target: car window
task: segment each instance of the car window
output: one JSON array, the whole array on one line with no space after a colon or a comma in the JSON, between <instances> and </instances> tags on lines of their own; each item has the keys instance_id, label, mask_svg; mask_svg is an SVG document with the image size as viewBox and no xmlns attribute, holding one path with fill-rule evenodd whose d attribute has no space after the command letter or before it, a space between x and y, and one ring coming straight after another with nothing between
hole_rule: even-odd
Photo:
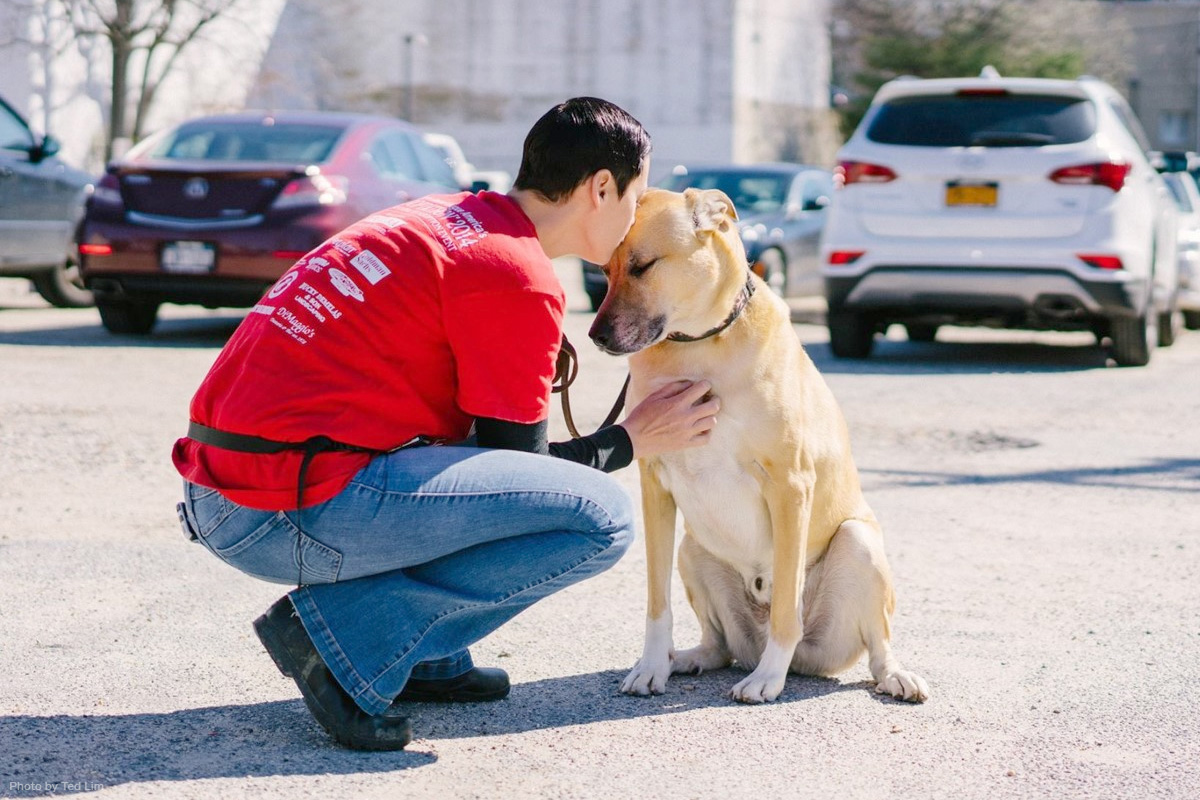
<instances>
[{"instance_id":1,"label":"car window","mask_svg":"<svg viewBox=\"0 0 1200 800\"><path fill-rule=\"evenodd\" d=\"M868 139L877 143L928 147L1009 146L1039 146L1079 142L1088 139L1096 130L1096 111L1091 102L1085 99L1065 96L1004 93L988 94L928 95L897 98L887 102L879 109L866 133Z\"/></svg>"},{"instance_id":2,"label":"car window","mask_svg":"<svg viewBox=\"0 0 1200 800\"><path fill-rule=\"evenodd\" d=\"M237 161L272 161L294 163L318 163L326 161L345 128L325 125L296 124L226 123L201 122L184 125L162 139L148 154L152 158L171 159Z\"/></svg>"},{"instance_id":3,"label":"car window","mask_svg":"<svg viewBox=\"0 0 1200 800\"><path fill-rule=\"evenodd\" d=\"M451 188L459 188L452 169L441 154L419 137L410 137L410 143L415 153L426 181L442 185Z\"/></svg>"},{"instance_id":4,"label":"car window","mask_svg":"<svg viewBox=\"0 0 1200 800\"><path fill-rule=\"evenodd\" d=\"M1121 123L1131 135L1143 152L1148 152L1153 149L1148 137L1132 110L1124 101L1116 100L1111 100L1109 104Z\"/></svg>"},{"instance_id":5,"label":"car window","mask_svg":"<svg viewBox=\"0 0 1200 800\"><path fill-rule=\"evenodd\" d=\"M1182 173L1173 173L1164 175L1165 181L1178 208L1185 213L1191 213L1194 209L1190 198L1185 188L1180 182L1183 180ZM1191 180L1190 176L1186 179Z\"/></svg>"},{"instance_id":6,"label":"car window","mask_svg":"<svg viewBox=\"0 0 1200 800\"><path fill-rule=\"evenodd\" d=\"M663 187L675 191L682 191L687 188L708 189L718 189L730 197L739 213L767 213L779 210L786 202L792 179L790 174L770 173L755 173L701 172L691 171L684 174L670 175Z\"/></svg>"},{"instance_id":7,"label":"car window","mask_svg":"<svg viewBox=\"0 0 1200 800\"><path fill-rule=\"evenodd\" d=\"M376 143L372 148L373 155L377 146L382 151L380 167L381 173L391 178L400 180L415 181L420 179L420 169L408 137L405 133L396 131L389 131L380 135Z\"/></svg>"},{"instance_id":8,"label":"car window","mask_svg":"<svg viewBox=\"0 0 1200 800\"><path fill-rule=\"evenodd\" d=\"M33 135L20 117L4 106L0 104L0 148L7 149L28 151L34 143Z\"/></svg>"}]
</instances>

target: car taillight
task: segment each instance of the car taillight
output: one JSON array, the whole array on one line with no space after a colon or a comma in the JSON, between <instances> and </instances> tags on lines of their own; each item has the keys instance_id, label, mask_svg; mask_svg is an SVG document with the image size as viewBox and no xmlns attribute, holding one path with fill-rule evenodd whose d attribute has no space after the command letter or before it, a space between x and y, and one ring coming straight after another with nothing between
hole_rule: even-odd
<instances>
[{"instance_id":1,"label":"car taillight","mask_svg":"<svg viewBox=\"0 0 1200 800\"><path fill-rule=\"evenodd\" d=\"M834 171L835 183L842 186L857 183L885 183L897 179L897 174L891 169L885 166L866 162L850 161L842 161Z\"/></svg>"},{"instance_id":2,"label":"car taillight","mask_svg":"<svg viewBox=\"0 0 1200 800\"><path fill-rule=\"evenodd\" d=\"M123 201L120 190L120 182L116 175L106 172L94 186L91 195L93 203L108 206L123 206Z\"/></svg>"},{"instance_id":3,"label":"car taillight","mask_svg":"<svg viewBox=\"0 0 1200 800\"><path fill-rule=\"evenodd\" d=\"M1060 168L1050 174L1049 179L1059 184L1086 185L1103 185L1117 192L1121 190L1131 169L1129 164L1121 162L1101 162Z\"/></svg>"},{"instance_id":4,"label":"car taillight","mask_svg":"<svg viewBox=\"0 0 1200 800\"><path fill-rule=\"evenodd\" d=\"M309 206L339 205L347 202L348 179L341 176L331 176L318 173L293 180L286 184L271 206L276 210Z\"/></svg>"},{"instance_id":5,"label":"car taillight","mask_svg":"<svg viewBox=\"0 0 1200 800\"><path fill-rule=\"evenodd\" d=\"M94 243L83 243L78 246L80 255L91 256L106 256L112 254L113 250L111 244Z\"/></svg>"},{"instance_id":6,"label":"car taillight","mask_svg":"<svg viewBox=\"0 0 1200 800\"><path fill-rule=\"evenodd\" d=\"M831 265L845 265L852 264L865 254L865 251L855 251L844 250L840 251L831 251L828 257L828 263Z\"/></svg>"},{"instance_id":7,"label":"car taillight","mask_svg":"<svg viewBox=\"0 0 1200 800\"><path fill-rule=\"evenodd\" d=\"M1077 254L1078 258L1090 266L1107 270L1121 270L1125 268L1122 261L1117 255L1099 254Z\"/></svg>"}]
</instances>

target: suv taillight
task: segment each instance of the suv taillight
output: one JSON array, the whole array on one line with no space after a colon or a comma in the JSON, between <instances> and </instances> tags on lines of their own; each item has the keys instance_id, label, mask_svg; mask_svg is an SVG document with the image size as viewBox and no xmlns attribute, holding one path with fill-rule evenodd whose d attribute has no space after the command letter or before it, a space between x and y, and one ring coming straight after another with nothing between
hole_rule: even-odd
<instances>
[{"instance_id":1,"label":"suv taillight","mask_svg":"<svg viewBox=\"0 0 1200 800\"><path fill-rule=\"evenodd\" d=\"M839 185L849 185L855 183L884 183L889 182L897 178L897 174L891 169L885 166L866 162L850 161L842 161L834 171L835 183Z\"/></svg>"},{"instance_id":2,"label":"suv taillight","mask_svg":"<svg viewBox=\"0 0 1200 800\"><path fill-rule=\"evenodd\" d=\"M1131 168L1129 164L1121 162L1101 162L1060 168L1050 174L1049 179L1059 184L1086 185L1103 185L1117 192L1121 190Z\"/></svg>"},{"instance_id":3,"label":"suv taillight","mask_svg":"<svg viewBox=\"0 0 1200 800\"><path fill-rule=\"evenodd\" d=\"M286 184L272 204L272 209L277 210L309 206L338 205L347 202L348 179L341 176L329 176L318 173L293 180Z\"/></svg>"}]
</instances>

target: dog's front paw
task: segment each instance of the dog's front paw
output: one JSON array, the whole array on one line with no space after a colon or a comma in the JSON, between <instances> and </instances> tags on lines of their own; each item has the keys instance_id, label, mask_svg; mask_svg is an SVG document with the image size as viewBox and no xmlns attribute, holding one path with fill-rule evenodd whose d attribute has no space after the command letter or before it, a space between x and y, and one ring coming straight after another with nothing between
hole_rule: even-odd
<instances>
[{"instance_id":1,"label":"dog's front paw","mask_svg":"<svg viewBox=\"0 0 1200 800\"><path fill-rule=\"evenodd\" d=\"M772 670L764 670L761 666L756 669L745 679L734 686L730 692L730 696L737 701L750 704L759 704L775 700L782 693L786 680L786 670L778 673Z\"/></svg>"},{"instance_id":2,"label":"dog's front paw","mask_svg":"<svg viewBox=\"0 0 1200 800\"><path fill-rule=\"evenodd\" d=\"M879 681L874 689L876 693L890 695L894 698L910 702L919 703L925 702L929 695L929 689L925 680L915 673L905 670L897 670L886 675L883 680Z\"/></svg>"},{"instance_id":3,"label":"dog's front paw","mask_svg":"<svg viewBox=\"0 0 1200 800\"><path fill-rule=\"evenodd\" d=\"M642 696L657 695L664 693L671 670L671 659L669 654L665 654L661 657L649 658L645 656L636 663L634 667L622 683L620 689L622 693Z\"/></svg>"}]
</instances>

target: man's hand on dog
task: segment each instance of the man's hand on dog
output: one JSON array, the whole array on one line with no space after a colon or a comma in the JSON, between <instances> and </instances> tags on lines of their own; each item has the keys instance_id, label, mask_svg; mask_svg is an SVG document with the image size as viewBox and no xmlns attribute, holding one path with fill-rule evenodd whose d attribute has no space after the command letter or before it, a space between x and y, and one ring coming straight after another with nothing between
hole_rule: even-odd
<instances>
[{"instance_id":1,"label":"man's hand on dog","mask_svg":"<svg viewBox=\"0 0 1200 800\"><path fill-rule=\"evenodd\" d=\"M635 458L645 458L701 445L708 443L720 406L720 400L711 394L711 384L706 380L696 381L679 380L665 385L648 396L628 414L621 424L630 436Z\"/></svg>"}]
</instances>

